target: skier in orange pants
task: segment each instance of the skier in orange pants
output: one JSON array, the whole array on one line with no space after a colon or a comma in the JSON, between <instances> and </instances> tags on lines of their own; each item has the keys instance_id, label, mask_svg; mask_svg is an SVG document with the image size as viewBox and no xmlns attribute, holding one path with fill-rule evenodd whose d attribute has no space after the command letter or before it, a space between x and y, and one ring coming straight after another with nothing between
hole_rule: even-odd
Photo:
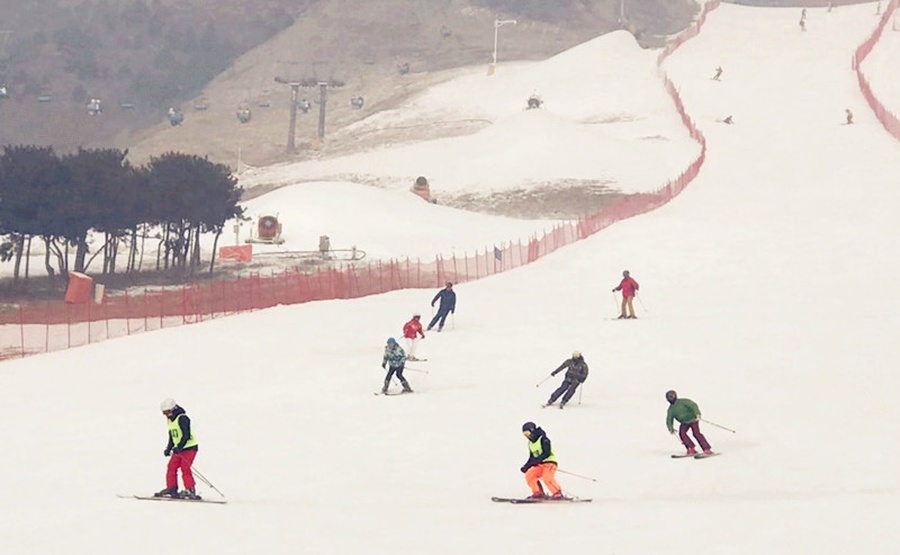
<instances>
[{"instance_id":1,"label":"skier in orange pants","mask_svg":"<svg viewBox=\"0 0 900 555\"><path fill-rule=\"evenodd\" d=\"M550 490L550 499L564 499L561 487L555 479L555 474L557 470L557 462L552 450L551 443L544 430L532 422L526 422L522 427L522 433L529 441L529 459L520 469L525 475L526 482L532 491L531 499L543 499L547 497L543 490L542 481Z\"/></svg>"}]
</instances>

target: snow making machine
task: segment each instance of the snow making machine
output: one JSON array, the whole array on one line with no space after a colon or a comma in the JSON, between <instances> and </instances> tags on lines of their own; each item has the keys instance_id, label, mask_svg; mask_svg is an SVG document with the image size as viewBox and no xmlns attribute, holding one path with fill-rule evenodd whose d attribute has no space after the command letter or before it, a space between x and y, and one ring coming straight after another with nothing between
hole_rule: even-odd
<instances>
[{"instance_id":1,"label":"snow making machine","mask_svg":"<svg viewBox=\"0 0 900 555\"><path fill-rule=\"evenodd\" d=\"M277 215L265 215L258 218L257 225L257 231L255 237L251 232L251 236L245 241L249 243L276 244L283 244L285 240L281 237L282 233L282 225L279 221Z\"/></svg>"}]
</instances>

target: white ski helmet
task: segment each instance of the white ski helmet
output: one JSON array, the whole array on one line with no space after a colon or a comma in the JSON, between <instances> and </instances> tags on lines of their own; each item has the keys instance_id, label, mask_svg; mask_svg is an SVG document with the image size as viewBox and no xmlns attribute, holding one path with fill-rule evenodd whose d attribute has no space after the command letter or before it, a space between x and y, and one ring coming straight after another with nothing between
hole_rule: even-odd
<instances>
[{"instance_id":1,"label":"white ski helmet","mask_svg":"<svg viewBox=\"0 0 900 555\"><path fill-rule=\"evenodd\" d=\"M160 405L160 409L162 412L171 411L177 406L176 402L170 398L163 400Z\"/></svg>"}]
</instances>

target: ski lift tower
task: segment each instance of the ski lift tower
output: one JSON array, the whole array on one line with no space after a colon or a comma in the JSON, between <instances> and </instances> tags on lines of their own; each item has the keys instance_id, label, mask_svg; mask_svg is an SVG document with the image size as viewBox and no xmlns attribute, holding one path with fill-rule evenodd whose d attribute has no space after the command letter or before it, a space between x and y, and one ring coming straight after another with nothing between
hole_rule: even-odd
<instances>
[{"instance_id":1,"label":"ski lift tower","mask_svg":"<svg viewBox=\"0 0 900 555\"><path fill-rule=\"evenodd\" d=\"M299 89L301 85L300 81L289 80L282 77L274 77L275 82L290 86L291 96L289 125L286 150L289 155L295 153L295 134L297 111L297 106L299 95Z\"/></svg>"},{"instance_id":2,"label":"ski lift tower","mask_svg":"<svg viewBox=\"0 0 900 555\"><path fill-rule=\"evenodd\" d=\"M320 81L317 84L319 91L319 105L320 107L319 112L318 131L317 135L320 142L323 138L324 140L325 128L325 119L326 109L327 91L328 83Z\"/></svg>"},{"instance_id":3,"label":"ski lift tower","mask_svg":"<svg viewBox=\"0 0 900 555\"><path fill-rule=\"evenodd\" d=\"M291 80L281 77L274 77L275 82L288 85L291 89L291 98L290 115L287 147L286 152L290 154L295 152L295 137L296 119L298 106L299 90L301 86L310 86L307 82L295 80ZM317 138L320 142L324 139L325 129L325 122L328 82L322 81L318 81L316 85L319 91L319 117L317 134Z\"/></svg>"}]
</instances>

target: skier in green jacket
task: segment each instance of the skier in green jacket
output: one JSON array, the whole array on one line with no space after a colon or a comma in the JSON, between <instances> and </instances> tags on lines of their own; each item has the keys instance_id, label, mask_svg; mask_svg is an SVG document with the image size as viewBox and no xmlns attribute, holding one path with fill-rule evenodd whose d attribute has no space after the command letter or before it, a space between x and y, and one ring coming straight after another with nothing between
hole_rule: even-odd
<instances>
[{"instance_id":1,"label":"skier in green jacket","mask_svg":"<svg viewBox=\"0 0 900 555\"><path fill-rule=\"evenodd\" d=\"M712 450L704 435L700 431L699 425L701 417L701 413L697 404L688 398L679 398L674 390L668 390L665 396L670 405L667 412L666 425L670 434L674 434L673 420L677 420L680 424L679 429L679 436L687 451L687 456L696 454L695 446L687 433L689 429L705 454L711 454Z\"/></svg>"}]
</instances>

